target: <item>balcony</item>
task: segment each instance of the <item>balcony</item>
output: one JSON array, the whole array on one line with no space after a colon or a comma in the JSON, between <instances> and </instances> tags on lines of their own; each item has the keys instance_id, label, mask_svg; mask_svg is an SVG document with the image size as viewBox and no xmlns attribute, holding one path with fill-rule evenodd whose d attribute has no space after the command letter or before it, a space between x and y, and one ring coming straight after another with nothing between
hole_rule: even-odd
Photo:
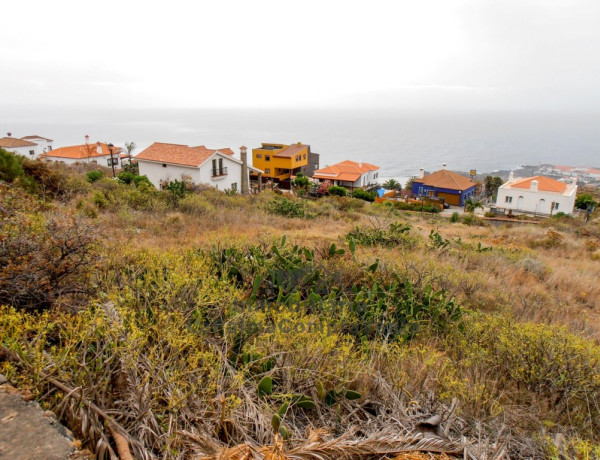
<instances>
[{"instance_id":1,"label":"balcony","mask_svg":"<svg viewBox=\"0 0 600 460\"><path fill-rule=\"evenodd\" d=\"M227 167L223 167L225 168L216 169L212 169L212 176L213 178L216 177L226 176L228 174Z\"/></svg>"}]
</instances>

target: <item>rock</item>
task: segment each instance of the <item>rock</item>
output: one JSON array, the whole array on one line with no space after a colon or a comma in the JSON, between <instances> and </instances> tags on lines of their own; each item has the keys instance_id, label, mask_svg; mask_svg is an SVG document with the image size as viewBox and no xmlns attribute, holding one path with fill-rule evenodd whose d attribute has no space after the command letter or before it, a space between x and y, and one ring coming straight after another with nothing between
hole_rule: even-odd
<instances>
[{"instance_id":1,"label":"rock","mask_svg":"<svg viewBox=\"0 0 600 460\"><path fill-rule=\"evenodd\" d=\"M441 422L441 416L435 415L424 421L417 423L415 427L415 430L423 434L424 437L444 437L443 433L440 426Z\"/></svg>"},{"instance_id":2,"label":"rock","mask_svg":"<svg viewBox=\"0 0 600 460\"><path fill-rule=\"evenodd\" d=\"M24 401L19 391L6 383L0 386L0 459L27 459L68 460L75 449L68 431L54 418L46 417L38 404L32 401L28 402Z\"/></svg>"},{"instance_id":3,"label":"rock","mask_svg":"<svg viewBox=\"0 0 600 460\"><path fill-rule=\"evenodd\" d=\"M1 385L5 383L7 383L7 381L6 377L2 374L0 372L0 385Z\"/></svg>"}]
</instances>

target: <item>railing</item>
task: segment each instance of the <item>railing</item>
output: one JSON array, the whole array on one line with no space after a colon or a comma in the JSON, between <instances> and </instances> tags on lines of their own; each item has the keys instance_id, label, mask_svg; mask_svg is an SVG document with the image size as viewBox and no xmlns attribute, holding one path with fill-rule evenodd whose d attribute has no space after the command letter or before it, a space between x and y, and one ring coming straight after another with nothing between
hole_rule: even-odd
<instances>
[{"instance_id":1,"label":"railing","mask_svg":"<svg viewBox=\"0 0 600 460\"><path fill-rule=\"evenodd\" d=\"M227 169L227 167L223 167L225 168L216 169L212 169L212 177L215 177L224 176L228 174Z\"/></svg>"}]
</instances>

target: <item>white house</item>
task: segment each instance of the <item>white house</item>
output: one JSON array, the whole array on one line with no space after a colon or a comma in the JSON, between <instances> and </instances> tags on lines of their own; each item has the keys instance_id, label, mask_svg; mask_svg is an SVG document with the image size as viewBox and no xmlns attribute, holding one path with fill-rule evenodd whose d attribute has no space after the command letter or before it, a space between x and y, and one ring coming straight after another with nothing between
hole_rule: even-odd
<instances>
[{"instance_id":1,"label":"white house","mask_svg":"<svg viewBox=\"0 0 600 460\"><path fill-rule=\"evenodd\" d=\"M12 136L12 133L7 133L7 137L0 138L0 147L6 150L26 157L32 159L37 159L41 155L52 150L52 140L35 135L31 136L26 136L22 138L17 138Z\"/></svg>"},{"instance_id":2,"label":"white house","mask_svg":"<svg viewBox=\"0 0 600 460\"><path fill-rule=\"evenodd\" d=\"M335 185L346 187L351 189L360 188L365 188L377 184L379 170L379 166L366 163L361 163L347 160L342 162L316 170L313 174L313 178L319 179L321 181L329 180Z\"/></svg>"},{"instance_id":3,"label":"white house","mask_svg":"<svg viewBox=\"0 0 600 460\"><path fill-rule=\"evenodd\" d=\"M89 136L85 135L85 144L56 148L49 152L40 155L40 159L46 161L62 162L67 164L84 163L96 163L102 166L108 167L112 167L113 163L117 168L120 163L120 158L122 149L113 145L100 142L92 143L89 142Z\"/></svg>"},{"instance_id":4,"label":"white house","mask_svg":"<svg viewBox=\"0 0 600 460\"><path fill-rule=\"evenodd\" d=\"M511 172L508 182L499 187L496 204L497 208L512 212L548 216L559 212L572 213L575 205L577 186L575 180L570 183L565 183L543 176L538 176L527 178L515 178Z\"/></svg>"},{"instance_id":5,"label":"white house","mask_svg":"<svg viewBox=\"0 0 600 460\"><path fill-rule=\"evenodd\" d=\"M249 175L249 169L261 174L263 172L246 164L246 147L241 148L242 161L234 158L234 152L230 148L216 149L209 149L204 146L192 147L185 145L156 142L134 157L138 164L140 175L146 175L152 184L157 188L161 188L169 182L175 180L189 181L195 184L206 184L220 190L235 190L244 193L248 193Z\"/></svg>"}]
</instances>

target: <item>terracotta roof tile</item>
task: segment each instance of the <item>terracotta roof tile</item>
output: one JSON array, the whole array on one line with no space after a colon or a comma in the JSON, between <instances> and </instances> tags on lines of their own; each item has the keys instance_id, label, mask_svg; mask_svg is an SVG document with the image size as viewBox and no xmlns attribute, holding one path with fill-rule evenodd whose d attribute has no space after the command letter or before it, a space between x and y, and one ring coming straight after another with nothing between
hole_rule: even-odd
<instances>
[{"instance_id":1,"label":"terracotta roof tile","mask_svg":"<svg viewBox=\"0 0 600 460\"><path fill-rule=\"evenodd\" d=\"M359 179L361 175L369 171L374 171L379 169L379 166L374 165L367 163L359 163L348 160L317 170L313 173L313 177L321 179L339 180L347 182L353 182Z\"/></svg>"},{"instance_id":2,"label":"terracotta roof tile","mask_svg":"<svg viewBox=\"0 0 600 460\"><path fill-rule=\"evenodd\" d=\"M463 191L472 187L476 184L471 179L464 176L448 170L442 169L426 176L423 178L417 178L413 180L413 182L439 188L444 188L446 189Z\"/></svg>"},{"instance_id":3,"label":"terracotta roof tile","mask_svg":"<svg viewBox=\"0 0 600 460\"><path fill-rule=\"evenodd\" d=\"M101 153L97 152L98 143L69 146L57 148L40 156L40 158L52 157L53 158L81 159L98 157L110 155L109 149L107 143L99 143L101 148ZM119 147L113 147L113 154L116 155L120 154L122 149Z\"/></svg>"},{"instance_id":4,"label":"terracotta roof tile","mask_svg":"<svg viewBox=\"0 0 600 460\"><path fill-rule=\"evenodd\" d=\"M276 157L291 158L295 156L302 151L308 147L310 147L308 145L298 144L293 144L284 148L280 151L274 154L273 156Z\"/></svg>"},{"instance_id":5,"label":"terracotta roof tile","mask_svg":"<svg viewBox=\"0 0 600 460\"><path fill-rule=\"evenodd\" d=\"M509 184L510 188L531 189L531 183L534 179L538 181L538 191L542 191L559 193L563 193L567 187L567 184L544 176L536 176L528 178L519 179Z\"/></svg>"},{"instance_id":6,"label":"terracotta roof tile","mask_svg":"<svg viewBox=\"0 0 600 460\"><path fill-rule=\"evenodd\" d=\"M230 148L216 149L209 149L204 146L191 147L186 145L163 143L156 142L134 157L137 160L144 160L188 166L198 167L203 163L217 151L226 155L232 156L234 152Z\"/></svg>"},{"instance_id":7,"label":"terracotta roof tile","mask_svg":"<svg viewBox=\"0 0 600 460\"><path fill-rule=\"evenodd\" d=\"M37 144L29 141L17 138L9 137L0 138L0 148L16 148L21 147L36 146Z\"/></svg>"}]
</instances>

